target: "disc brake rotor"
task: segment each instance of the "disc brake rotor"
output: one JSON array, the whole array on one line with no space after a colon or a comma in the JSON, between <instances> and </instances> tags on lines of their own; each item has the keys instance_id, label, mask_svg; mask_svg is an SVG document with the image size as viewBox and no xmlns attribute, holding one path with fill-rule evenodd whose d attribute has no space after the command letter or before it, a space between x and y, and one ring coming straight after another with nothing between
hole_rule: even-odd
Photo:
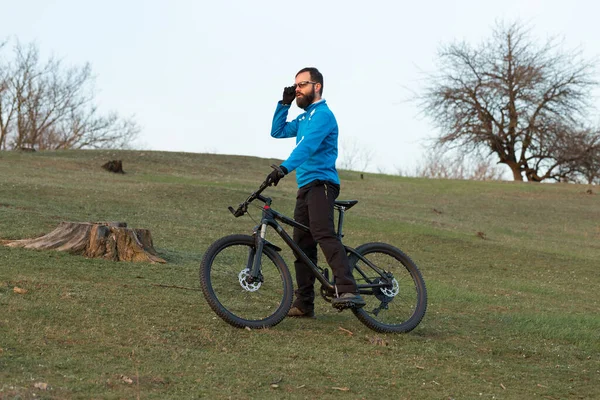
<instances>
[{"instance_id":1,"label":"disc brake rotor","mask_svg":"<svg viewBox=\"0 0 600 400\"><path fill-rule=\"evenodd\" d=\"M392 287L390 288L381 288L381 292L388 297L395 297L399 292L399 286L398 281L394 278L392 281Z\"/></svg>"},{"instance_id":2,"label":"disc brake rotor","mask_svg":"<svg viewBox=\"0 0 600 400\"><path fill-rule=\"evenodd\" d=\"M377 299L385 303L390 302L399 292L399 285L395 277L392 281L392 287L387 287L381 288L383 287L375 288L373 289L373 293ZM384 279L378 278L373 281L373 283L378 284L383 282Z\"/></svg>"},{"instance_id":3,"label":"disc brake rotor","mask_svg":"<svg viewBox=\"0 0 600 400\"><path fill-rule=\"evenodd\" d=\"M261 282L258 281L254 282L250 282L248 281L250 269L248 268L244 268L238 275L238 279L240 284L243 289L250 292L254 292L258 290L261 286Z\"/></svg>"}]
</instances>

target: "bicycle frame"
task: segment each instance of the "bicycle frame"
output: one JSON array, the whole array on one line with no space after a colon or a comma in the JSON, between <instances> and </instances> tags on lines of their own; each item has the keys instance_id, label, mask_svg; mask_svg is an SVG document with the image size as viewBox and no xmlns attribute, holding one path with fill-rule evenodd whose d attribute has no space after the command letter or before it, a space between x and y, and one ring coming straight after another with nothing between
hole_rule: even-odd
<instances>
[{"instance_id":1,"label":"bicycle frame","mask_svg":"<svg viewBox=\"0 0 600 400\"><path fill-rule=\"evenodd\" d=\"M278 221L306 232L311 231L308 227L282 214L271 208L271 199L258 194L255 198L265 203L262 213L262 218L260 229L255 232L256 248L255 254L249 254L248 265L251 279L259 281L262 279L261 274L261 259L263 248L266 244L280 251L281 249L266 240L266 231L269 226L273 228L293 252L298 257L310 268L318 281L329 291L335 293L335 287L321 271L293 240ZM359 293L364 294L372 294L372 288L384 288L389 287L392 283L387 278L387 273L379 268L361 255L355 249L344 245L347 252L353 254L365 263L377 273L383 279L378 283L372 283L365 273L357 265L355 269L369 283L358 285ZM342 235L343 216L345 210L343 207L339 207L338 229L337 234L341 241Z\"/></svg>"},{"instance_id":2,"label":"bicycle frame","mask_svg":"<svg viewBox=\"0 0 600 400\"><path fill-rule=\"evenodd\" d=\"M226 322L235 327L257 329L272 327L285 319L293 305L294 283L288 266L280 253L283 249L267 240L267 231L273 227L285 245L292 250L299 263L304 263L320 283L320 296L340 311L345 308L337 304L336 276L330 277L330 271L322 261L319 267L311 248L306 254L285 230L292 226L295 234L306 232L310 235L310 227L280 213L271 207L272 200L260 194L274 182L268 179L244 201L237 208L227 207L236 218L247 214L249 205L255 200L260 200L261 217L251 236L244 234L227 235L215 241L203 255L200 270L200 280L204 296L212 310ZM423 319L427 306L427 292L424 280L416 264L397 247L381 242L368 242L354 248L343 245L349 260L349 268L358 285L357 291L364 296L364 306L358 303L348 303L354 315L369 328L381 333L404 333L413 330ZM331 228L341 244L344 213L356 204L356 200L336 200L332 206L339 213L337 226Z\"/></svg>"}]
</instances>

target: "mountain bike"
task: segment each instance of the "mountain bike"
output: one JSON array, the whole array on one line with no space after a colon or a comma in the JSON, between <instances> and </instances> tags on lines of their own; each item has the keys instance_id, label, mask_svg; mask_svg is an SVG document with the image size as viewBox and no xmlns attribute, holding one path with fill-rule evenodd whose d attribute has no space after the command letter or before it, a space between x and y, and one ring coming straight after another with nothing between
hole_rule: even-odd
<instances>
[{"instance_id":1,"label":"mountain bike","mask_svg":"<svg viewBox=\"0 0 600 400\"><path fill-rule=\"evenodd\" d=\"M229 210L236 218L248 213L248 206L257 199L263 203L261 224L254 228L252 235L237 234L226 236L214 242L203 255L200 268L200 280L203 293L209 305L218 316L234 327L260 329L274 326L285 318L292 305L293 295L292 278L288 267L280 254L281 248L267 240L267 229L272 228L296 256L309 266L320 283L320 295L330 303L336 294L334 279L330 279L329 267L322 268L314 264L310 259L297 245L279 222L309 232L309 228L278 212L271 207L272 199L261 195L268 186L266 181L235 209L230 206ZM427 305L427 291L423 277L415 263L399 249L386 243L373 242L363 244L355 248L345 246L353 275L357 282L359 292L368 303L363 307L351 310L360 321L373 330L384 333L400 333L412 331L423 320ZM334 207L338 213L336 234L341 240L343 236L344 213L359 202L355 200L336 201Z\"/></svg>"}]
</instances>

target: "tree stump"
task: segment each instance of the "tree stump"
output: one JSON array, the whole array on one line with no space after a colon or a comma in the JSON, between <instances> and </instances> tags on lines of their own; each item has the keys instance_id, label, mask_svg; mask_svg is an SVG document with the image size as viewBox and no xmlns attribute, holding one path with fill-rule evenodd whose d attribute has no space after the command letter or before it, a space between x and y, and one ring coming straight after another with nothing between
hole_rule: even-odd
<instances>
[{"instance_id":1,"label":"tree stump","mask_svg":"<svg viewBox=\"0 0 600 400\"><path fill-rule=\"evenodd\" d=\"M125 173L122 166L122 161L120 160L112 160L102 165L102 168L106 169L106 170L111 172L124 174Z\"/></svg>"},{"instance_id":2,"label":"tree stump","mask_svg":"<svg viewBox=\"0 0 600 400\"><path fill-rule=\"evenodd\" d=\"M20 247L30 249L52 249L60 251L65 251L91 258L101 258L116 261L131 261L157 263L167 263L164 259L160 258L154 248L150 231L146 229L137 229L127 228L127 224L123 222L110 222L88 223L62 222L55 230L43 236L38 238L9 241L6 245L12 247Z\"/></svg>"}]
</instances>

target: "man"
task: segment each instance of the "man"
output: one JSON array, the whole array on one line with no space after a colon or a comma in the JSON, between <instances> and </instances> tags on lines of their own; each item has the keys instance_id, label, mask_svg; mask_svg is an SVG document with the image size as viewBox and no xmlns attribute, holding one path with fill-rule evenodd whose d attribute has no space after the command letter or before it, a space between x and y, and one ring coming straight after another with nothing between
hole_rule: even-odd
<instances>
[{"instance_id":1,"label":"man","mask_svg":"<svg viewBox=\"0 0 600 400\"><path fill-rule=\"evenodd\" d=\"M350 271L348 259L345 250L334 229L334 202L340 192L340 182L335 166L338 150L338 126L335 118L322 97L323 89L323 75L313 67L300 70L295 77L295 85L284 89L283 98L278 104L273 118L271 136L277 138L287 138L296 137L296 146L289 157L279 166L273 166L274 170L267 176L267 183L275 185L287 174L295 170L298 188L294 218L298 222L310 228L310 233L294 228L294 240L313 262L317 264L317 243L319 244L335 277L337 296L331 301L334 307L341 309L364 306L365 302L358 293L356 282ZM297 286L296 297L288 316L297 317L314 317L315 277L311 269L297 258L295 264ZM306 111L291 122L286 122L290 106L295 97L298 106Z\"/></svg>"}]
</instances>

